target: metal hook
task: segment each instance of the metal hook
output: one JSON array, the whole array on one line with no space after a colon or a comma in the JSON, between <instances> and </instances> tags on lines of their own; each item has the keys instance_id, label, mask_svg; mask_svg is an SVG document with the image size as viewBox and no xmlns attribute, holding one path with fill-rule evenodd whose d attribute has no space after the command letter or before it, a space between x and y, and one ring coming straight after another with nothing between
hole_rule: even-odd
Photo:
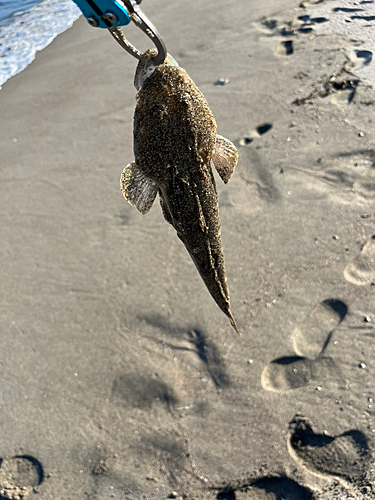
<instances>
[{"instance_id":1,"label":"metal hook","mask_svg":"<svg viewBox=\"0 0 375 500\"><path fill-rule=\"evenodd\" d=\"M154 64L158 65L163 63L167 56L167 49L161 36L153 24L141 10L139 6L142 0L123 0L123 2L130 15L130 19L152 40L157 49L158 53L153 59ZM114 38L120 45L123 48L130 54L139 60L143 54L135 48L124 36L122 30L116 26L112 26L108 30Z\"/></svg>"}]
</instances>

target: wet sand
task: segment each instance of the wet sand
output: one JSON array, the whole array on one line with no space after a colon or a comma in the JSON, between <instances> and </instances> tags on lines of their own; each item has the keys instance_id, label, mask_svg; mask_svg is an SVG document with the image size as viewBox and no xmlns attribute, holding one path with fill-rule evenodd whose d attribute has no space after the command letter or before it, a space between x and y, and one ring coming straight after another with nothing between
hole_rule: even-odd
<instances>
[{"instance_id":1,"label":"wet sand","mask_svg":"<svg viewBox=\"0 0 375 500\"><path fill-rule=\"evenodd\" d=\"M6 83L0 93L0 163L1 339L0 346L1 396L0 499L162 499L166 498L207 499L375 499L374 474L375 239L374 91L356 75L350 56L360 42L337 34L315 35L315 24L298 19L307 12L293 0L261 3L208 1L193 8L180 0L166 5L160 1L141 4L164 37L169 51L190 75L208 100L218 124L218 133L232 141L239 150L239 164L227 187L218 179L222 236L233 314L243 335L239 338L212 299L172 227L164 221L158 202L145 217L124 201L118 184L122 170L132 159L132 125L135 90L132 84L136 62L117 45L108 33L89 28L82 19L39 54L30 67ZM129 39L142 49L148 46L143 33L129 30ZM230 80L226 85L213 85L220 78Z\"/></svg>"}]
</instances>

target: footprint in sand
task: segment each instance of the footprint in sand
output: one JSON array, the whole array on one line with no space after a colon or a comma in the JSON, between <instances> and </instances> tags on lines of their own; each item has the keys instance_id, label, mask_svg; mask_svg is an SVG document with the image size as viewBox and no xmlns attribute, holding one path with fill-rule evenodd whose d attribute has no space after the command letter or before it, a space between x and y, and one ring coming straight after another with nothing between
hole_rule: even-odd
<instances>
[{"instance_id":1,"label":"footprint in sand","mask_svg":"<svg viewBox=\"0 0 375 500\"><path fill-rule=\"evenodd\" d=\"M43 468L40 462L33 457L29 456L16 456L12 458L5 458L1 460L0 475L0 500L19 500L26 499L32 489L36 487L42 483L44 478Z\"/></svg>"},{"instance_id":2,"label":"footprint in sand","mask_svg":"<svg viewBox=\"0 0 375 500\"><path fill-rule=\"evenodd\" d=\"M317 5L318 4L320 4L324 2L324 0L304 0L300 3L300 7L305 8L307 9Z\"/></svg>"},{"instance_id":3,"label":"footprint in sand","mask_svg":"<svg viewBox=\"0 0 375 500\"><path fill-rule=\"evenodd\" d=\"M240 146L246 146L250 144L253 140L258 138L265 134L272 129L273 125L269 123L264 123L264 124L257 126L256 129L249 132L248 135L242 138L238 142Z\"/></svg>"},{"instance_id":4,"label":"footprint in sand","mask_svg":"<svg viewBox=\"0 0 375 500\"><path fill-rule=\"evenodd\" d=\"M331 95L330 102L339 107L350 105L353 101L358 89L359 81L354 78L349 78L349 75L342 75L339 77L332 77L326 86L326 95Z\"/></svg>"},{"instance_id":5,"label":"footprint in sand","mask_svg":"<svg viewBox=\"0 0 375 500\"><path fill-rule=\"evenodd\" d=\"M316 360L311 360L307 358L297 357L285 357L272 360L264 369L261 378L261 382L264 389L273 392L284 392L305 386L314 381L320 381L330 377L332 373L337 372L337 367L332 359L323 357Z\"/></svg>"},{"instance_id":6,"label":"footprint in sand","mask_svg":"<svg viewBox=\"0 0 375 500\"><path fill-rule=\"evenodd\" d=\"M358 255L351 261L346 266L343 273L345 279L349 282L359 286L367 285L375 282L375 235L372 235L367 241L363 247L359 255Z\"/></svg>"},{"instance_id":7,"label":"footprint in sand","mask_svg":"<svg viewBox=\"0 0 375 500\"><path fill-rule=\"evenodd\" d=\"M278 358L267 364L262 372L261 381L263 389L274 392L283 392L305 386L312 381L321 380L331 376L337 369L333 359L323 356L324 351L328 344L334 329L344 318L347 313L347 307L342 301L334 299L326 299L317 305L302 323L295 327L291 335L292 342L297 356L290 356Z\"/></svg>"},{"instance_id":8,"label":"footprint in sand","mask_svg":"<svg viewBox=\"0 0 375 500\"><path fill-rule=\"evenodd\" d=\"M281 56L288 56L293 54L294 53L293 42L292 40L287 40L279 43L276 49L276 55Z\"/></svg>"},{"instance_id":9,"label":"footprint in sand","mask_svg":"<svg viewBox=\"0 0 375 500\"><path fill-rule=\"evenodd\" d=\"M373 57L373 53L371 51L365 50L356 50L355 52L358 59L359 59L362 61L362 65L365 66L369 65L371 62Z\"/></svg>"},{"instance_id":10,"label":"footprint in sand","mask_svg":"<svg viewBox=\"0 0 375 500\"><path fill-rule=\"evenodd\" d=\"M293 459L301 465L317 475L325 477L329 476L333 476L346 482L354 484L363 481L365 478L368 466L371 456L365 435L361 432L357 430L351 430L337 436L330 436L326 433L322 434L315 432L311 423L308 419L297 414L289 425L288 450Z\"/></svg>"},{"instance_id":11,"label":"footprint in sand","mask_svg":"<svg viewBox=\"0 0 375 500\"><path fill-rule=\"evenodd\" d=\"M319 303L315 307L302 323L295 327L291 335L294 350L299 356L303 356L314 359L322 353L329 341L333 330L345 317L347 313L347 307L342 301L333 299L326 299Z\"/></svg>"},{"instance_id":12,"label":"footprint in sand","mask_svg":"<svg viewBox=\"0 0 375 500\"><path fill-rule=\"evenodd\" d=\"M235 489L230 489L221 492L216 496L217 500L315 500L311 492L294 481L283 475L282 476L264 477L258 479L248 484Z\"/></svg>"},{"instance_id":13,"label":"footprint in sand","mask_svg":"<svg viewBox=\"0 0 375 500\"><path fill-rule=\"evenodd\" d=\"M353 187L354 191L360 199L362 201L365 203L373 203L375 194L375 167L371 167L366 169L364 173L354 182Z\"/></svg>"}]
</instances>

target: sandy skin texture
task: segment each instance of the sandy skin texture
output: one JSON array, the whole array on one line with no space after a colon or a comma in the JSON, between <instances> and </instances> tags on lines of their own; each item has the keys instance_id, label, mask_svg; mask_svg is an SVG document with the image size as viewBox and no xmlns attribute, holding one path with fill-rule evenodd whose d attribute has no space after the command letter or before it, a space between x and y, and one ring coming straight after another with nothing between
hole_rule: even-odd
<instances>
[{"instance_id":1,"label":"sandy skin texture","mask_svg":"<svg viewBox=\"0 0 375 500\"><path fill-rule=\"evenodd\" d=\"M45 49L28 69L5 84L0 93L1 180L0 184L1 316L1 441L0 496L7 499L163 499L168 497L192 499L322 500L374 498L374 345L375 325L374 294L374 92L351 72L353 45L360 42L335 35L314 36L314 25L303 20L305 10L294 2L201 2L193 11L187 2L151 2L143 7L165 38L168 49L206 97L222 135L234 143L239 152L239 162L228 186L217 180L223 243L232 306L242 337L238 337L205 288L185 249L155 203L145 218L125 202L119 189L119 174L133 157L132 144L135 62L117 46L108 33L88 28L82 19ZM145 44L144 35L131 30L128 38L137 46ZM227 85L213 85L221 77ZM313 2L308 2L310 20Z\"/></svg>"},{"instance_id":2,"label":"sandy skin texture","mask_svg":"<svg viewBox=\"0 0 375 500\"><path fill-rule=\"evenodd\" d=\"M184 244L214 300L229 319L236 332L240 334L230 310L230 299L221 240L221 233L217 190L212 168L216 168L224 183L228 183L238 162L238 152L231 142L216 134L216 122L205 98L185 71L169 55L164 63L155 67L152 62L157 50L148 50L143 55L136 69L137 104L134 117L134 144L135 160L125 168L121 176L121 189L125 199L143 214L148 213L158 192L164 219L174 227L179 238Z\"/></svg>"}]
</instances>

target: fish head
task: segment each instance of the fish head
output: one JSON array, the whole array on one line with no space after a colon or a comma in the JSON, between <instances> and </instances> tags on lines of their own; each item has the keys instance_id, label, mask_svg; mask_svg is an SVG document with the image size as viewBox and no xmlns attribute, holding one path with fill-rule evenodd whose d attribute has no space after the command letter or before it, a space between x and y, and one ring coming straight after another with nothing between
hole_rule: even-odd
<instances>
[{"instance_id":1,"label":"fish head","mask_svg":"<svg viewBox=\"0 0 375 500\"><path fill-rule=\"evenodd\" d=\"M134 85L137 91L142 87L145 80L151 76L154 72L158 65L154 63L154 59L157 54L157 50L153 49L149 49L142 55L137 67L134 80ZM163 64L165 64L178 67L178 64L174 58L168 53L167 56Z\"/></svg>"}]
</instances>

